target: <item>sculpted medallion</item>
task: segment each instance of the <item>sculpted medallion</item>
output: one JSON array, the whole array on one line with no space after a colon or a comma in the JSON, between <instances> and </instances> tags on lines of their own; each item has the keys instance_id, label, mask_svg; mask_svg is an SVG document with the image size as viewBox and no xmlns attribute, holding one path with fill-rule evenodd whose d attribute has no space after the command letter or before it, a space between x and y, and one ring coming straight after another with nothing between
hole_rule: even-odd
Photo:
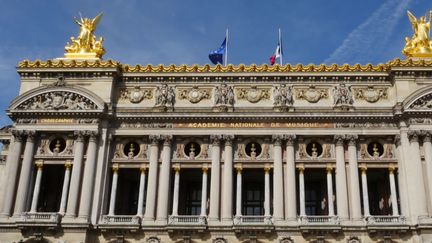
<instances>
[{"instance_id":1,"label":"sculpted medallion","mask_svg":"<svg viewBox=\"0 0 432 243\"><path fill-rule=\"evenodd\" d=\"M380 100L381 99L387 99L388 95L387 94L387 89L385 88L374 88L371 86L370 86L366 88L362 88L354 89L354 91L356 99L362 99L370 103L374 103Z\"/></svg>"},{"instance_id":2,"label":"sculpted medallion","mask_svg":"<svg viewBox=\"0 0 432 243\"><path fill-rule=\"evenodd\" d=\"M270 98L269 89L262 88L258 88L255 86L250 87L252 88L241 88L237 89L237 99L241 100L245 99L252 103L256 103L263 99L268 99Z\"/></svg>"},{"instance_id":3,"label":"sculpted medallion","mask_svg":"<svg viewBox=\"0 0 432 243\"><path fill-rule=\"evenodd\" d=\"M181 100L185 99L194 104L199 102L204 99L210 99L211 91L210 89L201 89L196 86L195 86L191 88L179 88L178 91L178 96Z\"/></svg>"},{"instance_id":4,"label":"sculpted medallion","mask_svg":"<svg viewBox=\"0 0 432 243\"><path fill-rule=\"evenodd\" d=\"M327 89L318 89L314 87L316 86L311 86L308 88L300 89L296 89L296 98L298 99L302 99L306 100L311 103L317 103L320 99L329 97L328 96L328 94Z\"/></svg>"},{"instance_id":5,"label":"sculpted medallion","mask_svg":"<svg viewBox=\"0 0 432 243\"><path fill-rule=\"evenodd\" d=\"M147 99L152 99L153 97L153 93L151 89L143 89L138 86L131 89L124 89L120 91L120 99L123 100L128 100L132 103L140 103L142 100Z\"/></svg>"}]
</instances>

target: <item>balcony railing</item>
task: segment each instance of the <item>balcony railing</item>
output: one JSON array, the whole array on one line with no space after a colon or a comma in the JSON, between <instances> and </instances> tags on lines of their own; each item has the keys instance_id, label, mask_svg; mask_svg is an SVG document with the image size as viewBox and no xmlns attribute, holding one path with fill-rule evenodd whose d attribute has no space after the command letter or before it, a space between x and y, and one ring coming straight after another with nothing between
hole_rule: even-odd
<instances>
[{"instance_id":1,"label":"balcony railing","mask_svg":"<svg viewBox=\"0 0 432 243\"><path fill-rule=\"evenodd\" d=\"M300 216L299 220L300 222L300 224L307 225L337 225L340 223L339 218L338 216Z\"/></svg>"},{"instance_id":2,"label":"balcony railing","mask_svg":"<svg viewBox=\"0 0 432 243\"><path fill-rule=\"evenodd\" d=\"M406 219L405 216L370 216L366 218L366 220L368 225L393 225L398 224L396 225L404 224L406 223Z\"/></svg>"},{"instance_id":3,"label":"balcony railing","mask_svg":"<svg viewBox=\"0 0 432 243\"><path fill-rule=\"evenodd\" d=\"M175 215L177 216L172 215L170 216L169 217L168 224L173 225L205 225L207 224L207 220L206 216L194 215Z\"/></svg>"},{"instance_id":4,"label":"balcony railing","mask_svg":"<svg viewBox=\"0 0 432 243\"><path fill-rule=\"evenodd\" d=\"M18 223L27 224L59 224L61 219L61 215L58 213L33 212L26 212L21 215L21 216L17 221Z\"/></svg>"},{"instance_id":5,"label":"balcony railing","mask_svg":"<svg viewBox=\"0 0 432 243\"><path fill-rule=\"evenodd\" d=\"M102 224L111 225L139 225L140 223L140 217L139 217L135 215L104 215L102 218Z\"/></svg>"},{"instance_id":6,"label":"balcony railing","mask_svg":"<svg viewBox=\"0 0 432 243\"><path fill-rule=\"evenodd\" d=\"M244 215L241 216L235 216L234 219L234 224L237 225L271 225L273 224L271 216L264 216L260 215L258 216Z\"/></svg>"}]
</instances>

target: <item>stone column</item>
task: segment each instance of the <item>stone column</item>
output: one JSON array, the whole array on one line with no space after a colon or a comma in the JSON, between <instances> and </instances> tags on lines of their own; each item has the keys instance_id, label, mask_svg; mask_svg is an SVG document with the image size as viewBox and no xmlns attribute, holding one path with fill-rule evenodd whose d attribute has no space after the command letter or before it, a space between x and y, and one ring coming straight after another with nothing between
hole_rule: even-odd
<instances>
[{"instance_id":1,"label":"stone column","mask_svg":"<svg viewBox=\"0 0 432 243\"><path fill-rule=\"evenodd\" d=\"M327 191L328 209L328 215L330 216L334 216L334 211L333 192L333 185L332 172L332 168L333 167L329 166L326 168L327 174Z\"/></svg>"},{"instance_id":2,"label":"stone column","mask_svg":"<svg viewBox=\"0 0 432 243\"><path fill-rule=\"evenodd\" d=\"M392 210L392 215L395 216L399 216L398 204L397 199L397 193L395 179L394 173L395 169L395 167L391 165L389 168L389 179L391 196Z\"/></svg>"},{"instance_id":3,"label":"stone column","mask_svg":"<svg viewBox=\"0 0 432 243\"><path fill-rule=\"evenodd\" d=\"M64 179L62 190L60 207L59 212L59 214L64 215L66 210L66 205L68 197L69 184L71 171L72 163L69 161L68 161L63 165L65 166L65 170Z\"/></svg>"},{"instance_id":4,"label":"stone column","mask_svg":"<svg viewBox=\"0 0 432 243\"><path fill-rule=\"evenodd\" d=\"M83 154L84 150L84 146L85 132L83 131L75 131L74 136L75 134L73 165L70 186L69 193L67 203L67 209L65 217L76 217L77 205L78 201L81 182L82 174Z\"/></svg>"},{"instance_id":5,"label":"stone column","mask_svg":"<svg viewBox=\"0 0 432 243\"><path fill-rule=\"evenodd\" d=\"M398 161L398 181L399 189L400 195L399 193L401 209L401 214L408 218L410 218L409 200L408 185L407 183L408 179L406 176L406 165L404 157L404 150L401 141L401 136L402 135L398 134L394 136L394 142L396 146L396 157ZM406 140L408 140L407 137Z\"/></svg>"},{"instance_id":6,"label":"stone column","mask_svg":"<svg viewBox=\"0 0 432 243\"><path fill-rule=\"evenodd\" d=\"M146 172L146 168L145 166L141 166L140 169L140 177L139 192L137 210L137 216L142 217L143 215L144 204L145 182Z\"/></svg>"},{"instance_id":7,"label":"stone column","mask_svg":"<svg viewBox=\"0 0 432 243\"><path fill-rule=\"evenodd\" d=\"M180 166L177 166L173 169L175 170L174 181L173 197L172 210L172 216L178 216L178 211L179 195L180 177Z\"/></svg>"},{"instance_id":8,"label":"stone column","mask_svg":"<svg viewBox=\"0 0 432 243\"><path fill-rule=\"evenodd\" d=\"M362 218L361 209L360 184L359 183L358 163L357 156L357 147L356 145L357 135L347 135L348 143L349 165L349 175L350 181L349 188L351 208L352 213L351 218L354 220L359 220Z\"/></svg>"},{"instance_id":9,"label":"stone column","mask_svg":"<svg viewBox=\"0 0 432 243\"><path fill-rule=\"evenodd\" d=\"M87 220L90 215L90 212L92 203L92 199L94 183L94 179L96 163L98 133L93 131L94 132L89 132L90 138L89 136L89 141L87 151L87 158L85 164L82 186L79 211L78 217L82 219Z\"/></svg>"},{"instance_id":10,"label":"stone column","mask_svg":"<svg viewBox=\"0 0 432 243\"><path fill-rule=\"evenodd\" d=\"M27 137L23 158L21 168L21 172L19 178L18 187L16 195L16 199L15 206L14 215L17 216L21 215L26 209L26 199L29 191L31 174L33 165L33 160L35 140L35 131L26 131Z\"/></svg>"},{"instance_id":11,"label":"stone column","mask_svg":"<svg viewBox=\"0 0 432 243\"><path fill-rule=\"evenodd\" d=\"M36 176L35 182L34 186L32 199L30 212L32 213L36 213L37 211L37 206L39 197L40 187L42 176L42 174L43 162L36 162L37 171Z\"/></svg>"},{"instance_id":12,"label":"stone column","mask_svg":"<svg viewBox=\"0 0 432 243\"><path fill-rule=\"evenodd\" d=\"M202 173L202 184L201 201L201 211L200 215L205 217L206 215L207 217L207 177L208 169L206 166L202 168L203 175Z\"/></svg>"},{"instance_id":13,"label":"stone column","mask_svg":"<svg viewBox=\"0 0 432 243\"><path fill-rule=\"evenodd\" d=\"M210 198L209 221L219 221L220 195L220 144L221 136L217 135L213 135L209 137L212 142L212 158L211 171Z\"/></svg>"},{"instance_id":14,"label":"stone column","mask_svg":"<svg viewBox=\"0 0 432 243\"><path fill-rule=\"evenodd\" d=\"M14 137L14 142L10 146L10 152L7 158L6 165L8 166L7 177L6 185L9 185L5 188L3 206L1 214L2 217L9 217L11 213L12 208L15 197L15 191L16 179L18 175L18 171L20 158L22 150L22 145L23 131L13 130L12 134Z\"/></svg>"},{"instance_id":15,"label":"stone column","mask_svg":"<svg viewBox=\"0 0 432 243\"><path fill-rule=\"evenodd\" d=\"M233 148L232 144L234 137L233 135L224 135L223 137L225 141L224 156L224 168L223 179L222 202L222 221L232 221L232 208L233 174Z\"/></svg>"},{"instance_id":16,"label":"stone column","mask_svg":"<svg viewBox=\"0 0 432 243\"><path fill-rule=\"evenodd\" d=\"M336 150L336 188L337 214L341 220L348 220L348 204L347 187L346 172L344 150L344 136L338 135L335 136Z\"/></svg>"},{"instance_id":17,"label":"stone column","mask_svg":"<svg viewBox=\"0 0 432 243\"><path fill-rule=\"evenodd\" d=\"M236 187L236 217L238 217L242 216L242 168L241 166L237 166L236 169L237 173L236 174L236 182L237 180Z\"/></svg>"},{"instance_id":18,"label":"stone column","mask_svg":"<svg viewBox=\"0 0 432 243\"><path fill-rule=\"evenodd\" d=\"M286 163L285 186L285 213L286 219L292 221L296 220L297 216L296 193L296 181L295 154L294 145L295 139L295 135L285 135L286 143Z\"/></svg>"},{"instance_id":19,"label":"stone column","mask_svg":"<svg viewBox=\"0 0 432 243\"><path fill-rule=\"evenodd\" d=\"M270 207L270 175L269 175L271 167L264 167L264 172L265 178L264 179L265 185L264 184L265 190L264 209L264 216L271 216Z\"/></svg>"},{"instance_id":20,"label":"stone column","mask_svg":"<svg viewBox=\"0 0 432 243\"><path fill-rule=\"evenodd\" d=\"M423 134L423 140L424 156L426 168L427 178L428 187L429 191L429 199L431 203L432 201L432 144L431 142L432 132L428 131L424 131ZM400 170L397 171L400 173Z\"/></svg>"},{"instance_id":21,"label":"stone column","mask_svg":"<svg viewBox=\"0 0 432 243\"><path fill-rule=\"evenodd\" d=\"M368 190L367 177L367 173L366 175L367 168L366 166L362 166L361 168L360 166L361 172L362 186L363 204L363 213L365 218L368 218L366 217L370 216L369 205Z\"/></svg>"},{"instance_id":22,"label":"stone column","mask_svg":"<svg viewBox=\"0 0 432 243\"><path fill-rule=\"evenodd\" d=\"M425 183L423 175L423 169L421 160L420 151L419 141L420 131L408 131L408 133L401 132L401 142L405 152L406 156L404 156L405 160L404 163L408 163L406 167L406 176L409 181L408 182L409 187L408 190L408 197L409 199L412 223L416 223L420 217L427 217L428 213L427 208L427 200L425 187Z\"/></svg>"},{"instance_id":23,"label":"stone column","mask_svg":"<svg viewBox=\"0 0 432 243\"><path fill-rule=\"evenodd\" d=\"M159 145L160 135L152 135L148 137L151 142L149 161L148 184L147 188L146 201L146 206L145 210L144 221L150 221L148 222L154 221L155 217L155 208L157 187L158 165L159 149Z\"/></svg>"},{"instance_id":24,"label":"stone column","mask_svg":"<svg viewBox=\"0 0 432 243\"><path fill-rule=\"evenodd\" d=\"M111 189L110 200L109 211L108 215L112 216L115 215L116 194L117 190L118 180L118 174L119 166L116 164L112 166L113 175L112 178Z\"/></svg>"},{"instance_id":25,"label":"stone column","mask_svg":"<svg viewBox=\"0 0 432 243\"><path fill-rule=\"evenodd\" d=\"M277 195L273 197L273 217L275 221L282 221L284 218L284 196L283 198L284 193L283 184L284 186L283 177L283 173L282 150L282 135L273 135L273 148L274 158L273 181L273 195Z\"/></svg>"},{"instance_id":26,"label":"stone column","mask_svg":"<svg viewBox=\"0 0 432 243\"><path fill-rule=\"evenodd\" d=\"M171 148L172 136L166 134L163 139L164 139L163 147L162 162L159 180L158 196L157 203L157 220L159 223L166 224L168 215L168 206L170 181L171 163Z\"/></svg>"},{"instance_id":27,"label":"stone column","mask_svg":"<svg viewBox=\"0 0 432 243\"><path fill-rule=\"evenodd\" d=\"M305 205L305 193L304 176L304 170L305 170L304 166L301 166L298 168L299 172L299 192L300 210L300 217L305 216L306 216Z\"/></svg>"}]
</instances>

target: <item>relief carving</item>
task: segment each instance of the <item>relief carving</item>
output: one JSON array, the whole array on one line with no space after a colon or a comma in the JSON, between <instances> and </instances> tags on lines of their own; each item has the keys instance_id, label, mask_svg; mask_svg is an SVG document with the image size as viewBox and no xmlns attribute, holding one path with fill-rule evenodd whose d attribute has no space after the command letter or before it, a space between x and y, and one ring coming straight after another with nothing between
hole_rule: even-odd
<instances>
[{"instance_id":1,"label":"relief carving","mask_svg":"<svg viewBox=\"0 0 432 243\"><path fill-rule=\"evenodd\" d=\"M302 99L306 100L311 103L315 103L319 101L320 99L329 97L328 96L328 94L327 89L317 89L313 86L308 87L310 88L298 89L296 89L296 98L298 99Z\"/></svg>"},{"instance_id":2,"label":"relief carving","mask_svg":"<svg viewBox=\"0 0 432 243\"><path fill-rule=\"evenodd\" d=\"M384 147L384 156L382 157L387 158L394 158L393 149L393 148L392 144L385 144Z\"/></svg>"},{"instance_id":3,"label":"relief carving","mask_svg":"<svg viewBox=\"0 0 432 243\"><path fill-rule=\"evenodd\" d=\"M89 99L81 95L74 93L66 91L54 91L52 92L46 93L35 96L27 100L18 106L17 109L24 110L38 110L42 109L49 110L92 110L97 109L97 105Z\"/></svg>"},{"instance_id":4,"label":"relief carving","mask_svg":"<svg viewBox=\"0 0 432 243\"><path fill-rule=\"evenodd\" d=\"M293 97L292 88L291 86L287 86L284 84L282 84L278 86L274 86L273 93L274 102L273 105L278 107L291 106L292 106L294 102Z\"/></svg>"},{"instance_id":5,"label":"relief carving","mask_svg":"<svg viewBox=\"0 0 432 243\"><path fill-rule=\"evenodd\" d=\"M176 148L175 152L176 158L184 158L183 149L184 151L184 144L180 143L178 143L177 145L176 143Z\"/></svg>"},{"instance_id":6,"label":"relief carving","mask_svg":"<svg viewBox=\"0 0 432 243\"><path fill-rule=\"evenodd\" d=\"M137 86L133 88L126 88L121 90L120 93L120 100L128 100L132 103L140 103L142 100L147 99L151 99L153 98L153 94L152 89L143 89L138 86Z\"/></svg>"},{"instance_id":7,"label":"relief carving","mask_svg":"<svg viewBox=\"0 0 432 243\"><path fill-rule=\"evenodd\" d=\"M334 105L352 105L354 102L352 93L351 88L350 86L346 86L346 85L342 83L337 86L336 85L333 89L333 93Z\"/></svg>"},{"instance_id":8,"label":"relief carving","mask_svg":"<svg viewBox=\"0 0 432 243\"><path fill-rule=\"evenodd\" d=\"M227 84L223 83L215 89L214 99L215 105L232 106L234 103L234 94L232 86L228 86Z\"/></svg>"},{"instance_id":9,"label":"relief carving","mask_svg":"<svg viewBox=\"0 0 432 243\"><path fill-rule=\"evenodd\" d=\"M237 99L242 100L247 100L252 103L256 103L260 101L261 100L269 99L270 97L270 89L258 88L256 86L252 86L249 88L241 88L237 89Z\"/></svg>"},{"instance_id":10,"label":"relief carving","mask_svg":"<svg viewBox=\"0 0 432 243\"><path fill-rule=\"evenodd\" d=\"M425 95L418 99L409 106L410 109L418 110L427 109L431 109L432 107L432 93Z\"/></svg>"},{"instance_id":11,"label":"relief carving","mask_svg":"<svg viewBox=\"0 0 432 243\"><path fill-rule=\"evenodd\" d=\"M306 147L307 146L303 143L299 144L299 153L298 151L299 157L300 159L307 158Z\"/></svg>"},{"instance_id":12,"label":"relief carving","mask_svg":"<svg viewBox=\"0 0 432 243\"><path fill-rule=\"evenodd\" d=\"M208 158L208 145L206 144L202 144L201 146L201 150L200 157L204 159Z\"/></svg>"},{"instance_id":13,"label":"relief carving","mask_svg":"<svg viewBox=\"0 0 432 243\"><path fill-rule=\"evenodd\" d=\"M199 102L202 100L206 99L210 99L211 91L212 90L208 88L206 89L199 89L199 88L195 86L192 88L179 88L178 91L178 96L181 100L185 99L194 104Z\"/></svg>"},{"instance_id":14,"label":"relief carving","mask_svg":"<svg viewBox=\"0 0 432 243\"><path fill-rule=\"evenodd\" d=\"M356 99L362 99L370 103L374 103L380 100L381 99L387 99L388 97L386 88L373 88L373 86L370 86L366 88L362 88L354 89Z\"/></svg>"},{"instance_id":15,"label":"relief carving","mask_svg":"<svg viewBox=\"0 0 432 243\"><path fill-rule=\"evenodd\" d=\"M155 95L156 101L155 106L159 107L164 106L166 107L170 107L174 106L175 100L175 96L174 87L170 87L166 84L163 84L163 85L156 88Z\"/></svg>"},{"instance_id":16,"label":"relief carving","mask_svg":"<svg viewBox=\"0 0 432 243\"><path fill-rule=\"evenodd\" d=\"M324 144L323 147L323 156L321 157L326 158L330 158L332 157L331 152L331 145L329 144Z\"/></svg>"}]
</instances>

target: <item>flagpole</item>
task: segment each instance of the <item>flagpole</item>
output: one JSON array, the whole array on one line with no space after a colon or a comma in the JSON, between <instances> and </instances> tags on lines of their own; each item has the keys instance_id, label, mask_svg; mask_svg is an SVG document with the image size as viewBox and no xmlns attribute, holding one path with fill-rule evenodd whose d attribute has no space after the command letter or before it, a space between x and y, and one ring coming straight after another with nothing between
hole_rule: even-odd
<instances>
[{"instance_id":1,"label":"flagpole","mask_svg":"<svg viewBox=\"0 0 432 243\"><path fill-rule=\"evenodd\" d=\"M228 56L228 27L226 30L226 47L225 54L225 58L224 63L225 61L225 66L227 66Z\"/></svg>"},{"instance_id":2,"label":"flagpole","mask_svg":"<svg viewBox=\"0 0 432 243\"><path fill-rule=\"evenodd\" d=\"M282 49L281 34L281 30L279 27L279 38L278 42L279 40L280 50L280 57L279 59L281 67L283 62L282 57L283 59Z\"/></svg>"}]
</instances>

